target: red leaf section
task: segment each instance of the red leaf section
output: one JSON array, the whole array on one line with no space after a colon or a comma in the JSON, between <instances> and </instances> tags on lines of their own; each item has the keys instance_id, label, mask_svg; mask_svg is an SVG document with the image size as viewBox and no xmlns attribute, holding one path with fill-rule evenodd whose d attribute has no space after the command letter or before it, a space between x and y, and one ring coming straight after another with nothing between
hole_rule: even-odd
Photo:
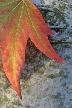
<instances>
[{"instance_id":1,"label":"red leaf section","mask_svg":"<svg viewBox=\"0 0 72 108\"><path fill-rule=\"evenodd\" d=\"M56 53L50 43L48 39L47 34L54 34L49 28L47 24L45 22L40 12L35 5L30 2L29 0L25 0L25 2L24 2L26 7L26 11L28 14L27 13L28 24L30 28L29 27L28 32L30 29L30 33L29 36L32 41L38 49L44 53L45 55L59 62L64 63L64 59L63 61Z\"/></svg>"},{"instance_id":2,"label":"red leaf section","mask_svg":"<svg viewBox=\"0 0 72 108\"><path fill-rule=\"evenodd\" d=\"M2 27L1 36L0 40L1 40L2 57L4 70L6 74L7 77L20 98L22 99L20 85L20 76L24 65L25 59L25 51L28 38L32 39L31 40L40 51L41 51L47 56L59 62L64 63L64 62L55 52L50 43L48 39L47 34L53 34L53 33L48 27L48 26L43 19L43 18L40 12L35 5L30 2L30 0L19 0L17 6L11 13L12 13L10 17L9 16L5 22Z\"/></svg>"}]
</instances>

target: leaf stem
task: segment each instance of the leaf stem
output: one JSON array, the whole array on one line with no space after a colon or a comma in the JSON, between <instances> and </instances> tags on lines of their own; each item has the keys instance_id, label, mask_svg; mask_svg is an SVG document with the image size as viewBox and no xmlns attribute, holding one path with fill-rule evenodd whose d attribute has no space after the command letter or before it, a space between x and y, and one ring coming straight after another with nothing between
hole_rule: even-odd
<instances>
[{"instance_id":1,"label":"leaf stem","mask_svg":"<svg viewBox=\"0 0 72 108\"><path fill-rule=\"evenodd\" d=\"M8 16L20 5L22 1L20 2L19 2L17 6L15 6L9 14Z\"/></svg>"}]
</instances>

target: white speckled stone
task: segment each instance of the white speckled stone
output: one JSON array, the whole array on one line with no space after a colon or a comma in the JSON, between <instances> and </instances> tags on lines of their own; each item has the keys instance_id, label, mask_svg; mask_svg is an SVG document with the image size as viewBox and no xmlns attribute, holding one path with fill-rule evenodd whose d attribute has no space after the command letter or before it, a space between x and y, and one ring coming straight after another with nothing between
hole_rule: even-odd
<instances>
[{"instance_id":1,"label":"white speckled stone","mask_svg":"<svg viewBox=\"0 0 72 108\"><path fill-rule=\"evenodd\" d=\"M24 74L29 73L27 74L29 78L25 81L23 80L25 79L21 79L21 86L22 96L22 100L20 100L16 93L11 86L5 91L4 91L3 87L5 83L6 78L4 73L3 70L1 62L0 63L0 108L72 108L72 44L69 44L69 47L67 47L64 45L56 45L56 49L55 49L65 61L65 64L61 64L54 61L50 59L48 59L33 46L32 48L32 46L28 49L31 51L33 51L31 55L29 51L29 55L26 56L29 57L29 61L26 57L26 62L24 71L23 72ZM72 24L72 20L70 20L72 17L72 11L69 9L70 14L67 20L70 25L66 30L59 35L58 36L56 32L55 35L56 40L59 36L59 39L63 37L65 37L65 41L71 41L72 43ZM43 1L37 0L30 0L33 2L40 4L42 3L43 5ZM48 3L52 4L51 3L51 0L44 0L46 5ZM56 2L56 7L57 5L57 0L53 0ZM32 55L34 55L33 59L32 56ZM62 0L65 1L66 3L66 0ZM68 8L67 11L65 12L68 12ZM60 48L60 52L59 50ZM59 5L59 2L58 3ZM27 52L28 54L28 51Z\"/></svg>"}]
</instances>

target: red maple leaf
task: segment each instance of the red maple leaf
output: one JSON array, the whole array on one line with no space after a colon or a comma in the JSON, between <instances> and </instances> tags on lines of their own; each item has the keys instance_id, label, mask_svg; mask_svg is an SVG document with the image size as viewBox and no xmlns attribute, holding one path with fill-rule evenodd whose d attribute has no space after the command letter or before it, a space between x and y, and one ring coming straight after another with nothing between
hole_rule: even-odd
<instances>
[{"instance_id":1,"label":"red maple leaf","mask_svg":"<svg viewBox=\"0 0 72 108\"><path fill-rule=\"evenodd\" d=\"M29 1L31 0L5 0L3 1L4 0L0 1L0 6L2 6L0 12L0 29L1 27L0 34L1 34L0 41L2 51L2 55L3 67L6 75L12 85L14 89L17 93L20 98L22 98L21 94L20 85L20 76L24 65L25 59L25 51L28 38L32 39L31 40L39 50L43 52L44 54L50 58L51 58L59 62L64 63L64 61L56 54L49 41L47 35L49 34L53 34L53 32L49 29L47 24L45 22L40 12L34 4Z\"/></svg>"}]
</instances>

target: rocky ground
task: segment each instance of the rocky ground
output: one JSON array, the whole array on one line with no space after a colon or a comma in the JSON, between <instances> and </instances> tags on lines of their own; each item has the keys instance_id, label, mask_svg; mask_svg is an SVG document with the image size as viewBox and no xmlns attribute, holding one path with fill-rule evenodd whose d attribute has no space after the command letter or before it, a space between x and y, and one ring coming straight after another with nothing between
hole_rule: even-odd
<instances>
[{"instance_id":1,"label":"rocky ground","mask_svg":"<svg viewBox=\"0 0 72 108\"><path fill-rule=\"evenodd\" d=\"M48 58L38 50L36 48L31 42L29 39L26 52L26 61L21 80L21 85L22 95L23 99L21 101L18 97L16 93L10 85L8 88L7 88L7 84L5 85L6 78L4 73L3 70L1 59L0 60L0 108L72 108L72 3L71 5L72 1L70 0L58 0L60 1L54 0L31 0L32 2L36 3L36 4L41 11L45 20L53 30L55 34L53 35L55 36L51 37L50 38L51 43L55 50L65 61L65 63L63 64L58 63ZM7 89L5 89L6 87ZM42 6L39 6L40 5Z\"/></svg>"}]
</instances>

